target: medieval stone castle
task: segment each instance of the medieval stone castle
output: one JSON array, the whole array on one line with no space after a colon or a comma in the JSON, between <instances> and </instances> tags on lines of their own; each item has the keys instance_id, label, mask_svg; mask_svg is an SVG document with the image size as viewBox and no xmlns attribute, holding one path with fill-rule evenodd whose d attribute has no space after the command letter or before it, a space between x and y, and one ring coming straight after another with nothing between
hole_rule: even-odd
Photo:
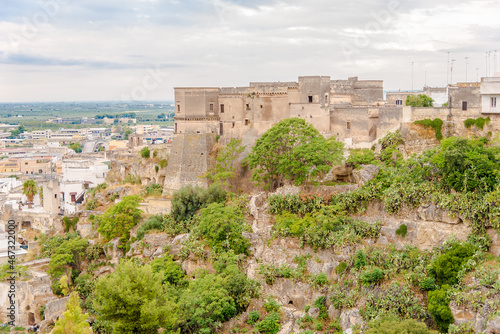
<instances>
[{"instance_id":1,"label":"medieval stone castle","mask_svg":"<svg viewBox=\"0 0 500 334\"><path fill-rule=\"evenodd\" d=\"M333 80L328 76L307 76L298 78L298 82L251 82L248 87L226 88L175 88L175 126L174 141L166 173L167 177L164 185L166 189L177 189L186 184L206 185L200 177L212 164L210 152L217 139L223 145L233 138L241 139L248 151L259 137L280 120L292 117L304 118L326 137L334 136L340 141L345 142L347 148L370 147L388 132L400 129L403 124L426 118L439 118L445 121L446 135L458 135L466 131L462 122L468 118L476 118L486 114L492 119L489 130L495 130L499 123L496 118L496 96L500 97L500 77L483 78L481 83L460 83L444 88L435 88L425 87L423 92L388 92L385 101L382 80L358 80L357 76L344 80ZM436 107L416 108L404 106L406 97L413 94L426 94L436 100Z\"/></svg>"}]
</instances>

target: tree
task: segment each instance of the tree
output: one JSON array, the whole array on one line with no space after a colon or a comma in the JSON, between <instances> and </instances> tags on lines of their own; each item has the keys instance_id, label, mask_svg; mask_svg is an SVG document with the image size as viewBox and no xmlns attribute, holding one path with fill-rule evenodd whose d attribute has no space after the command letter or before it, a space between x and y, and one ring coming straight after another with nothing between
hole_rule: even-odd
<instances>
[{"instance_id":1,"label":"tree","mask_svg":"<svg viewBox=\"0 0 500 334\"><path fill-rule=\"evenodd\" d=\"M128 140L130 135L134 133L133 132L132 129L128 128L126 129L125 130L123 136L124 140Z\"/></svg>"},{"instance_id":2,"label":"tree","mask_svg":"<svg viewBox=\"0 0 500 334\"><path fill-rule=\"evenodd\" d=\"M224 202L226 198L226 192L219 186L213 184L207 189L196 186L188 185L175 192L171 201L172 210L171 211L174 218L177 222L186 221L193 217L199 209L204 207L209 204L215 202Z\"/></svg>"},{"instance_id":3,"label":"tree","mask_svg":"<svg viewBox=\"0 0 500 334\"><path fill-rule=\"evenodd\" d=\"M245 146L241 146L241 139L232 139L229 143L219 151L216 158L216 164L203 176L215 183L220 185L229 186L229 180L234 178L236 170L235 162L238 156L245 148Z\"/></svg>"},{"instance_id":4,"label":"tree","mask_svg":"<svg viewBox=\"0 0 500 334\"><path fill-rule=\"evenodd\" d=\"M23 194L27 196L28 201L30 204L30 206L33 202L33 199L36 194L38 193L38 189L34 180L28 180L23 183Z\"/></svg>"},{"instance_id":5,"label":"tree","mask_svg":"<svg viewBox=\"0 0 500 334\"><path fill-rule=\"evenodd\" d=\"M120 237L122 242L126 242L130 237L130 229L137 225L139 222L143 211L139 209L139 203L143 199L136 195L134 196L126 196L119 202L107 209L101 216L97 217L97 221L99 225L98 230L104 238L109 239Z\"/></svg>"},{"instance_id":6,"label":"tree","mask_svg":"<svg viewBox=\"0 0 500 334\"><path fill-rule=\"evenodd\" d=\"M147 147L142 148L140 152L141 157L146 159L150 158L150 151L148 147L146 146Z\"/></svg>"},{"instance_id":7,"label":"tree","mask_svg":"<svg viewBox=\"0 0 500 334\"><path fill-rule=\"evenodd\" d=\"M248 226L243 218L243 214L240 209L235 206L227 206L222 203L213 203L200 211L200 221L197 230L208 243L210 247L216 251L227 250L231 249L237 254L243 253L247 255L250 244L248 240L241 235L246 230Z\"/></svg>"},{"instance_id":8,"label":"tree","mask_svg":"<svg viewBox=\"0 0 500 334\"><path fill-rule=\"evenodd\" d=\"M55 325L54 334L91 334L92 330L88 322L86 321L89 316L88 314L84 314L80 306L80 302L76 292L72 292L70 296L67 304L66 305L66 310L63 314L63 316L58 319Z\"/></svg>"},{"instance_id":9,"label":"tree","mask_svg":"<svg viewBox=\"0 0 500 334\"><path fill-rule=\"evenodd\" d=\"M405 104L407 105L405 106L420 107L432 107L433 105L434 100L430 97L424 94L420 94L416 96L414 95L408 95Z\"/></svg>"},{"instance_id":10,"label":"tree","mask_svg":"<svg viewBox=\"0 0 500 334\"><path fill-rule=\"evenodd\" d=\"M449 306L450 300L448 294L448 290L451 288L447 285L443 285L440 290L430 291L428 294L428 309L430 314L432 315L433 319L438 326L441 333L448 333L448 329L449 325L453 323L454 319L453 315Z\"/></svg>"},{"instance_id":11,"label":"tree","mask_svg":"<svg viewBox=\"0 0 500 334\"><path fill-rule=\"evenodd\" d=\"M20 135L20 134L25 132L26 130L24 126L23 125L19 125L19 127L15 130L11 130L11 136L10 134L9 139L13 139Z\"/></svg>"},{"instance_id":12,"label":"tree","mask_svg":"<svg viewBox=\"0 0 500 334\"><path fill-rule=\"evenodd\" d=\"M496 157L498 153L494 148L485 148L483 140L470 140L466 138L455 137L451 137L443 140L440 145L440 149L438 153L433 159L434 164L439 168L447 185L457 191L473 191L478 188L483 190L490 191L495 188L500 168Z\"/></svg>"},{"instance_id":13,"label":"tree","mask_svg":"<svg viewBox=\"0 0 500 334\"><path fill-rule=\"evenodd\" d=\"M174 302L170 300L162 284L162 278L160 274L154 274L149 265L142 266L130 260L121 262L117 267L115 272L107 276L100 277L96 284L94 305L98 320L105 320L112 321L115 333L158 333L159 328L171 329L175 325L177 317L176 306Z\"/></svg>"},{"instance_id":14,"label":"tree","mask_svg":"<svg viewBox=\"0 0 500 334\"><path fill-rule=\"evenodd\" d=\"M70 149L74 150L76 154L77 153L81 153L82 152L82 148L80 143L71 143L70 145Z\"/></svg>"},{"instance_id":15,"label":"tree","mask_svg":"<svg viewBox=\"0 0 500 334\"><path fill-rule=\"evenodd\" d=\"M268 130L262 137L258 139L247 159L248 166L253 169L252 180L265 185L266 188L274 189L282 183L282 178L287 179L299 185L308 179L314 179L330 170L333 164L341 162L343 155L343 144L332 138L326 139L310 124L299 118L290 118L281 121Z\"/></svg>"},{"instance_id":16,"label":"tree","mask_svg":"<svg viewBox=\"0 0 500 334\"><path fill-rule=\"evenodd\" d=\"M79 237L64 241L55 249L50 257L49 268L48 272L53 277L58 277L69 271L68 276L71 277L71 272L75 270L79 271L82 259L88 246L88 241Z\"/></svg>"}]
</instances>

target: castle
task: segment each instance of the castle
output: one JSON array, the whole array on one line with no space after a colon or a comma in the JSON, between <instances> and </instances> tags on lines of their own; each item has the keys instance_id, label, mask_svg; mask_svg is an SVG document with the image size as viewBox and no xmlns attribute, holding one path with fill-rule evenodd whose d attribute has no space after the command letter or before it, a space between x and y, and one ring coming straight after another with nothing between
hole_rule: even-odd
<instances>
[{"instance_id":1,"label":"castle","mask_svg":"<svg viewBox=\"0 0 500 334\"><path fill-rule=\"evenodd\" d=\"M187 184L206 185L206 181L198 177L208 170L213 161L209 153L216 141L224 145L234 138L240 139L248 151L259 137L280 120L292 117L303 118L314 126L325 137L335 136L338 140L344 142L347 148L370 147L389 131L394 131L400 128L402 124L425 118L439 118L450 123L447 129L449 135L456 135L464 131L460 123L467 118L477 118L484 114L495 117L496 109L487 108L496 96L500 97L500 77L483 78L481 83L462 83L444 88L425 88L423 92L396 92L388 93L384 101L383 80L358 80L357 76L343 80L333 80L328 76L306 76L298 78L298 82L251 82L248 87L210 88L175 88L175 109L174 142L169 160L164 187L173 191ZM437 107L425 108L415 108L403 106L407 96L419 93L429 95L439 102Z\"/></svg>"}]
</instances>

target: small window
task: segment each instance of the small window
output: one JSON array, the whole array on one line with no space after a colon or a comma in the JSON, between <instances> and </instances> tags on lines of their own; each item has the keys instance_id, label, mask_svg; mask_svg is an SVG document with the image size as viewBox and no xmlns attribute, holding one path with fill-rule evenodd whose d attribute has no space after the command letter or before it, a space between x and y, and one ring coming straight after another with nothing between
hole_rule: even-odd
<instances>
[{"instance_id":1,"label":"small window","mask_svg":"<svg viewBox=\"0 0 500 334\"><path fill-rule=\"evenodd\" d=\"M210 111L213 111L214 109L214 104L212 103L210 103L209 108Z\"/></svg>"},{"instance_id":2,"label":"small window","mask_svg":"<svg viewBox=\"0 0 500 334\"><path fill-rule=\"evenodd\" d=\"M496 107L496 97L492 97L491 100L491 107Z\"/></svg>"},{"instance_id":3,"label":"small window","mask_svg":"<svg viewBox=\"0 0 500 334\"><path fill-rule=\"evenodd\" d=\"M221 104L220 107L220 112L223 113L224 113L224 104Z\"/></svg>"},{"instance_id":4,"label":"small window","mask_svg":"<svg viewBox=\"0 0 500 334\"><path fill-rule=\"evenodd\" d=\"M245 119L245 125L249 125L250 124L250 120L249 119Z\"/></svg>"},{"instance_id":5,"label":"small window","mask_svg":"<svg viewBox=\"0 0 500 334\"><path fill-rule=\"evenodd\" d=\"M232 128L234 128L235 124L234 120L232 123Z\"/></svg>"},{"instance_id":6,"label":"small window","mask_svg":"<svg viewBox=\"0 0 500 334\"><path fill-rule=\"evenodd\" d=\"M462 109L463 111L467 110L467 101L463 101L462 104Z\"/></svg>"},{"instance_id":7,"label":"small window","mask_svg":"<svg viewBox=\"0 0 500 334\"><path fill-rule=\"evenodd\" d=\"M54 194L54 198L57 199L57 194Z\"/></svg>"},{"instance_id":8,"label":"small window","mask_svg":"<svg viewBox=\"0 0 500 334\"><path fill-rule=\"evenodd\" d=\"M25 162L25 165L28 165L28 162Z\"/></svg>"},{"instance_id":9,"label":"small window","mask_svg":"<svg viewBox=\"0 0 500 334\"><path fill-rule=\"evenodd\" d=\"M177 111L180 112L181 110L180 109L180 105L177 105Z\"/></svg>"},{"instance_id":10,"label":"small window","mask_svg":"<svg viewBox=\"0 0 500 334\"><path fill-rule=\"evenodd\" d=\"M346 125L347 126L347 130L350 130L351 128L351 123L349 120Z\"/></svg>"},{"instance_id":11,"label":"small window","mask_svg":"<svg viewBox=\"0 0 500 334\"><path fill-rule=\"evenodd\" d=\"M261 110L263 107L263 105L260 105Z\"/></svg>"},{"instance_id":12,"label":"small window","mask_svg":"<svg viewBox=\"0 0 500 334\"><path fill-rule=\"evenodd\" d=\"M250 110L250 105L248 104L246 104L246 110Z\"/></svg>"},{"instance_id":13,"label":"small window","mask_svg":"<svg viewBox=\"0 0 500 334\"><path fill-rule=\"evenodd\" d=\"M328 99L328 95L325 95L325 100L327 103Z\"/></svg>"},{"instance_id":14,"label":"small window","mask_svg":"<svg viewBox=\"0 0 500 334\"><path fill-rule=\"evenodd\" d=\"M313 102L313 96L308 96L308 100L310 104L311 103Z\"/></svg>"}]
</instances>

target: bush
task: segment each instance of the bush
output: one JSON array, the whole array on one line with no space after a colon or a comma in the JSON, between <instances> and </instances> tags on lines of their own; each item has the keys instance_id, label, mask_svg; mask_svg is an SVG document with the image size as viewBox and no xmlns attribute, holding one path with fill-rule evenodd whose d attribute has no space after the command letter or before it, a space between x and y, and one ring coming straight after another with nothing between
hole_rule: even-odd
<instances>
[{"instance_id":1,"label":"bush","mask_svg":"<svg viewBox=\"0 0 500 334\"><path fill-rule=\"evenodd\" d=\"M153 230L162 230L163 226L163 217L160 215L153 215L140 225L137 231L137 237L138 241L143 239L145 234L150 231Z\"/></svg>"},{"instance_id":2,"label":"bush","mask_svg":"<svg viewBox=\"0 0 500 334\"><path fill-rule=\"evenodd\" d=\"M75 231L77 223L78 223L79 219L78 217L74 217L71 219L67 217L63 217L62 222L63 220L64 225L64 229L66 233L70 231L70 229L74 229L72 230Z\"/></svg>"},{"instance_id":3,"label":"bush","mask_svg":"<svg viewBox=\"0 0 500 334\"><path fill-rule=\"evenodd\" d=\"M395 231L396 235L398 235L403 238L405 238L405 237L407 233L407 226L405 224L401 224L403 225L400 225L398 229Z\"/></svg>"},{"instance_id":4,"label":"bush","mask_svg":"<svg viewBox=\"0 0 500 334\"><path fill-rule=\"evenodd\" d=\"M408 319L402 320L397 317L393 316L383 316L373 321L368 324L369 329L366 332L366 334L398 334L402 333L409 334L439 334L435 331L429 330L425 324L417 321L413 319Z\"/></svg>"},{"instance_id":5,"label":"bush","mask_svg":"<svg viewBox=\"0 0 500 334\"><path fill-rule=\"evenodd\" d=\"M123 180L123 183L137 184L141 184L142 183L141 179L139 175L135 176L128 174L128 176L127 174Z\"/></svg>"},{"instance_id":6,"label":"bush","mask_svg":"<svg viewBox=\"0 0 500 334\"><path fill-rule=\"evenodd\" d=\"M355 255L354 267L358 270L366 265L366 257L365 253L361 250L358 250Z\"/></svg>"},{"instance_id":7,"label":"bush","mask_svg":"<svg viewBox=\"0 0 500 334\"><path fill-rule=\"evenodd\" d=\"M467 322L459 325L457 325L451 324L449 327L448 334L476 334L476 331L472 322Z\"/></svg>"},{"instance_id":8,"label":"bush","mask_svg":"<svg viewBox=\"0 0 500 334\"><path fill-rule=\"evenodd\" d=\"M163 191L163 186L159 184L153 184L146 186L144 190L143 191L144 196L161 196L161 195Z\"/></svg>"},{"instance_id":9,"label":"bush","mask_svg":"<svg viewBox=\"0 0 500 334\"><path fill-rule=\"evenodd\" d=\"M278 333L281 327L280 322L280 317L278 313L274 312L272 312L266 317L261 321L256 324L256 328L259 333L268 334L274 334Z\"/></svg>"},{"instance_id":10,"label":"bush","mask_svg":"<svg viewBox=\"0 0 500 334\"><path fill-rule=\"evenodd\" d=\"M317 287L321 287L326 285L330 283L329 282L326 274L322 272L312 278L311 283L312 286Z\"/></svg>"},{"instance_id":11,"label":"bush","mask_svg":"<svg viewBox=\"0 0 500 334\"><path fill-rule=\"evenodd\" d=\"M427 128L433 128L435 131L435 135L437 140L441 140L443 137L441 130L442 129L443 121L438 118L433 119L435 120L426 119L422 120L418 120L413 123L422 125Z\"/></svg>"},{"instance_id":12,"label":"bush","mask_svg":"<svg viewBox=\"0 0 500 334\"><path fill-rule=\"evenodd\" d=\"M368 270L364 272L361 276L360 280L361 280L362 284L367 286L376 283L380 281L384 278L385 274L380 268L376 267L371 270Z\"/></svg>"},{"instance_id":13,"label":"bush","mask_svg":"<svg viewBox=\"0 0 500 334\"><path fill-rule=\"evenodd\" d=\"M149 159L151 154L151 153L148 147L147 146L143 148L142 148L140 152L141 157L147 159Z\"/></svg>"},{"instance_id":14,"label":"bush","mask_svg":"<svg viewBox=\"0 0 500 334\"><path fill-rule=\"evenodd\" d=\"M346 161L347 163L351 163L356 165L369 164L374 160L375 160L375 154L372 150L368 149L352 149L348 158Z\"/></svg>"},{"instance_id":15,"label":"bush","mask_svg":"<svg viewBox=\"0 0 500 334\"><path fill-rule=\"evenodd\" d=\"M448 250L433 260L429 267L429 274L436 279L437 284L441 285L444 284L453 285L458 283L458 274L462 267L472 256L476 250L473 246L467 243L462 244L458 243L453 243L449 250Z\"/></svg>"},{"instance_id":16,"label":"bush","mask_svg":"<svg viewBox=\"0 0 500 334\"><path fill-rule=\"evenodd\" d=\"M347 263L343 262L341 262L336 266L335 271L338 274L336 275L340 275L344 273L347 268Z\"/></svg>"},{"instance_id":17,"label":"bush","mask_svg":"<svg viewBox=\"0 0 500 334\"><path fill-rule=\"evenodd\" d=\"M256 311L250 311L248 315L248 318L247 323L251 325L255 324L260 318L260 313Z\"/></svg>"},{"instance_id":18,"label":"bush","mask_svg":"<svg viewBox=\"0 0 500 334\"><path fill-rule=\"evenodd\" d=\"M464 125L466 128L470 128L474 125L478 128L482 130L484 129L484 125L487 124L489 124L491 120L489 117L485 118L480 117L476 119L467 119L464 121Z\"/></svg>"},{"instance_id":19,"label":"bush","mask_svg":"<svg viewBox=\"0 0 500 334\"><path fill-rule=\"evenodd\" d=\"M449 285L444 285L440 290L430 291L428 294L428 309L434 320L437 325L442 333L447 333L449 325L453 323L454 319L450 307L449 308L450 299L448 295Z\"/></svg>"},{"instance_id":20,"label":"bush","mask_svg":"<svg viewBox=\"0 0 500 334\"><path fill-rule=\"evenodd\" d=\"M202 238L206 240L208 244L214 251L219 252L223 250L232 250L237 254L248 254L250 243L247 239L242 236L242 232L246 231L250 228L245 221L241 210L235 206L227 206L221 203L212 203L200 211L200 221L196 231Z\"/></svg>"},{"instance_id":21,"label":"bush","mask_svg":"<svg viewBox=\"0 0 500 334\"><path fill-rule=\"evenodd\" d=\"M425 277L420 283L420 288L425 291L431 291L436 289L435 279L432 277Z\"/></svg>"},{"instance_id":22,"label":"bush","mask_svg":"<svg viewBox=\"0 0 500 334\"><path fill-rule=\"evenodd\" d=\"M267 299L266 303L264 303L264 308L266 311L267 312L279 312L281 306L276 300L274 296L269 296Z\"/></svg>"},{"instance_id":23,"label":"bush","mask_svg":"<svg viewBox=\"0 0 500 334\"><path fill-rule=\"evenodd\" d=\"M212 185L207 190L199 187L194 187L189 185L181 188L181 189L174 193L171 203L172 203L172 215L177 222L185 221L193 217L198 210L214 202L220 203L225 201L227 194L221 187Z\"/></svg>"}]
</instances>

